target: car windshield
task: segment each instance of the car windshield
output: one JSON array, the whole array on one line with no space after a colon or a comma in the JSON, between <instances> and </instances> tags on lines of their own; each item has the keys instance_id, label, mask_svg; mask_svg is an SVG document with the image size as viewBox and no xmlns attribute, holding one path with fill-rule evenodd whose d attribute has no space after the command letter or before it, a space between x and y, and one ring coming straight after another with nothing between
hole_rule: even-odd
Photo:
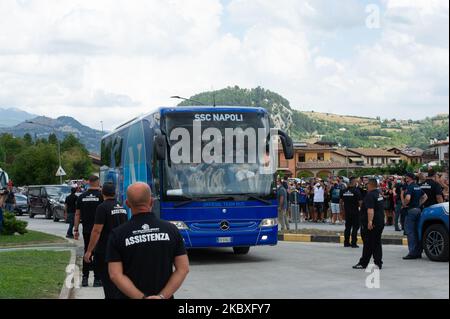
<instances>
[{"instance_id":1,"label":"car windshield","mask_svg":"<svg viewBox=\"0 0 450 319\"><path fill-rule=\"evenodd\" d=\"M70 194L71 188L68 186L50 186L46 187L47 196L58 199L64 194Z\"/></svg>"},{"instance_id":2,"label":"car windshield","mask_svg":"<svg viewBox=\"0 0 450 319\"><path fill-rule=\"evenodd\" d=\"M16 197L16 201L19 202L27 202L27 197L23 195L16 194L15 197Z\"/></svg>"},{"instance_id":3,"label":"car windshield","mask_svg":"<svg viewBox=\"0 0 450 319\"><path fill-rule=\"evenodd\" d=\"M166 115L165 122L166 132L171 139L173 130L180 129L192 136L194 131L194 119L201 119L201 133L202 139L199 143L204 155L206 146L211 142L211 136L204 132L212 127L219 136L218 139L223 151L219 156L218 160L212 163L205 163L203 157L200 163L194 163L193 139L188 142L188 162L175 163L172 158L165 161L164 176L164 195L171 197L181 197L196 198L251 194L259 196L267 196L273 194L274 180L274 175L261 172L262 165L257 154L255 163L251 161L250 149L248 140L246 138L245 147L239 148L235 139L232 146L233 153L236 158L230 163L225 160L227 146L225 145L227 130L243 129L242 131L252 130L256 132L264 132L266 139L269 128L269 122L265 114L251 113L238 113L228 114L208 112L194 113L186 113L174 113ZM172 148L179 140L170 140ZM244 160L236 164L238 155ZM210 149L208 154L214 154L218 151L215 148L213 153Z\"/></svg>"}]
</instances>

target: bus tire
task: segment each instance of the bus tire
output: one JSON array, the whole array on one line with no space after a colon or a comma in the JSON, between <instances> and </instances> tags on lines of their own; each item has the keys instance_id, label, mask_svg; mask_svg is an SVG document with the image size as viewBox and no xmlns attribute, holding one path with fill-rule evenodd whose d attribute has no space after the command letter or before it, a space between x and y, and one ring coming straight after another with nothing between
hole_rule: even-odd
<instances>
[{"instance_id":1,"label":"bus tire","mask_svg":"<svg viewBox=\"0 0 450 319\"><path fill-rule=\"evenodd\" d=\"M239 255L245 255L249 253L250 247L233 247L234 254Z\"/></svg>"}]
</instances>

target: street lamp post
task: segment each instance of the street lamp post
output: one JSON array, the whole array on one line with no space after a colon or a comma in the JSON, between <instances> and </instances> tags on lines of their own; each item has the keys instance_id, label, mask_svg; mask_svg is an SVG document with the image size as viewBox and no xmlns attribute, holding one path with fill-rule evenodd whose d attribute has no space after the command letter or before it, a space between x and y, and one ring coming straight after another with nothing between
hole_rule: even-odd
<instances>
[{"instance_id":1,"label":"street lamp post","mask_svg":"<svg viewBox=\"0 0 450 319\"><path fill-rule=\"evenodd\" d=\"M346 173L348 179L349 177L349 167L348 152L348 148L346 147L344 148L346 155Z\"/></svg>"},{"instance_id":2,"label":"street lamp post","mask_svg":"<svg viewBox=\"0 0 450 319\"><path fill-rule=\"evenodd\" d=\"M198 103L200 105L205 105L204 103L191 99L178 96L171 96L172 99L177 99L187 101L193 102L194 103Z\"/></svg>"},{"instance_id":3,"label":"street lamp post","mask_svg":"<svg viewBox=\"0 0 450 319\"><path fill-rule=\"evenodd\" d=\"M39 125L45 127L51 128L55 136L56 136L58 148L58 153L59 165L60 169L62 167L61 154L61 147L60 142L58 138L55 130L52 126L44 124L31 121L26 121L26 123L31 124ZM60 173L60 183L62 186L62 176Z\"/></svg>"}]
</instances>

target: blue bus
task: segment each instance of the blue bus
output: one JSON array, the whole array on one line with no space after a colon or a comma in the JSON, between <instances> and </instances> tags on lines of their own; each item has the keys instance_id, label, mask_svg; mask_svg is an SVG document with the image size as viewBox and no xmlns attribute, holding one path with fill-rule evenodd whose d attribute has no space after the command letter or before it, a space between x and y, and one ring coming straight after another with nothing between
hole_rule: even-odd
<instances>
[{"instance_id":1,"label":"blue bus","mask_svg":"<svg viewBox=\"0 0 450 319\"><path fill-rule=\"evenodd\" d=\"M256 146L250 142L250 136L241 136L250 130L263 132L266 143L265 152L269 155L269 142L274 131L280 141L287 159L293 158L293 144L291 139L284 131L271 129L270 117L265 109L257 107L230 107L197 106L193 107L171 107L161 108L150 114L129 121L102 138L101 146L101 158L102 164L100 172L101 183L108 181L115 183L119 200L124 206L127 187L137 181L146 183L151 187L154 198L153 213L162 219L169 221L177 226L183 237L187 248L232 247L236 254L247 254L251 246L268 245L277 245L278 231L276 188L276 171L270 174L262 173L260 159L250 163L251 152ZM199 135L215 135L220 141L215 145L223 146L230 130L234 130L235 135L230 138L234 149L216 151L215 161L192 161L199 155L195 145L196 130ZM177 144L183 137L183 132L194 137L185 144L184 156L185 161L173 159L183 152ZM208 142L201 138L198 142L202 150L208 147ZM233 161L224 159L231 152ZM202 127L196 127L196 123L201 123ZM241 161L236 160L240 153ZM239 145L237 139L244 143Z\"/></svg>"}]
</instances>

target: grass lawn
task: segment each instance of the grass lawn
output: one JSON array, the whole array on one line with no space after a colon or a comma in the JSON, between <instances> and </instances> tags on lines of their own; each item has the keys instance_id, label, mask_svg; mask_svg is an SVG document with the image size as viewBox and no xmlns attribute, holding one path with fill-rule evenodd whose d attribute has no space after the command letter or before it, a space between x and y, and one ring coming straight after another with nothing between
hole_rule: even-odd
<instances>
[{"instance_id":1,"label":"grass lawn","mask_svg":"<svg viewBox=\"0 0 450 319\"><path fill-rule=\"evenodd\" d=\"M42 251L24 250L26 251L4 252L0 252L0 298L17 299L29 299L58 298L64 281L66 276L65 270L70 258L70 252L66 251L57 252L51 251Z\"/></svg>"},{"instance_id":2,"label":"grass lawn","mask_svg":"<svg viewBox=\"0 0 450 319\"><path fill-rule=\"evenodd\" d=\"M26 234L22 235L16 235L12 236L0 235L0 248L20 246L31 245L43 244L58 243L64 243L68 242L65 239L52 235L34 231L29 230Z\"/></svg>"}]
</instances>

